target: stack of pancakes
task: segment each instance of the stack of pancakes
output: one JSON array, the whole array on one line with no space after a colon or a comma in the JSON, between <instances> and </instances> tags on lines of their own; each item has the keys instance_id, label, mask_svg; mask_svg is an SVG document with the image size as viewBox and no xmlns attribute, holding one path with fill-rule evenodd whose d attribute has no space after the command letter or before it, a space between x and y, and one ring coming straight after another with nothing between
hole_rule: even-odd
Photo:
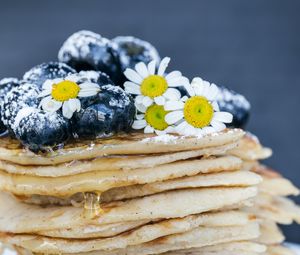
<instances>
[{"instance_id":1,"label":"stack of pancakes","mask_svg":"<svg viewBox=\"0 0 300 255\"><path fill-rule=\"evenodd\" d=\"M169 135L158 136L137 133L89 142L70 144L63 148L44 154L34 154L22 148L17 141L6 138L0 139L0 212L0 240L12 246L21 254L95 254L102 255L191 254L224 255L290 254L286 248L279 246L284 238L275 223L290 224L293 220L300 221L300 209L284 196L298 194L298 190L288 181L260 165L257 161L271 155L271 150L261 146L258 140L239 129L228 129L200 138Z\"/></svg>"}]
</instances>

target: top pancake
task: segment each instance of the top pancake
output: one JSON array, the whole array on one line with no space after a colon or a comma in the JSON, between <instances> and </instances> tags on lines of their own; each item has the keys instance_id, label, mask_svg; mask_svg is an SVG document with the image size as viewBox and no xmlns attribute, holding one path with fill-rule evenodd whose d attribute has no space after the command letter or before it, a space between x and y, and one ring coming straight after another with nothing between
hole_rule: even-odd
<instances>
[{"instance_id":1,"label":"top pancake","mask_svg":"<svg viewBox=\"0 0 300 255\"><path fill-rule=\"evenodd\" d=\"M239 141L239 145L231 151L231 154L236 156L246 161L253 161L265 159L271 156L273 151L269 148L263 147L257 137L249 133L247 133L244 137L244 138Z\"/></svg>"},{"instance_id":2,"label":"top pancake","mask_svg":"<svg viewBox=\"0 0 300 255\"><path fill-rule=\"evenodd\" d=\"M109 155L135 155L152 154L172 152L185 151L220 146L238 141L242 137L244 136L244 132L240 129L227 129L227 130L209 135L201 138L197 137L186 137L171 135L156 136L152 134L135 133L119 135L108 139L101 139L90 141L71 143L67 144L64 148L53 151L43 154L36 154L26 149L16 140L9 138L0 138L0 160L4 160L23 165L51 165L78 160L89 159Z\"/></svg>"}]
</instances>

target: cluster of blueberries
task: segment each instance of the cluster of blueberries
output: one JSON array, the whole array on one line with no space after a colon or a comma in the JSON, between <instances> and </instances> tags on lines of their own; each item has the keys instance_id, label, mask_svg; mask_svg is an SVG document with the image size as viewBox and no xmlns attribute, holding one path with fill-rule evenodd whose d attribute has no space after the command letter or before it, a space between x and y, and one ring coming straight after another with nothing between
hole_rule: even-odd
<instances>
[{"instance_id":1,"label":"cluster of blueberries","mask_svg":"<svg viewBox=\"0 0 300 255\"><path fill-rule=\"evenodd\" d=\"M0 136L9 135L20 140L26 147L35 152L42 151L59 146L70 139L93 139L101 137L106 137L119 132L129 132L131 128L136 112L132 97L123 90L122 86L126 79L123 73L126 68L133 68L137 63L142 62L148 63L154 59L159 64L160 57L156 49L148 42L129 36L120 36L110 40L90 31L80 31L70 36L60 49L57 62L44 63L34 67L26 73L21 80L14 78L5 78L0 81ZM71 119L65 119L60 111L50 114L39 108L41 98L38 97L42 90L43 83L49 79L64 78L71 74L76 74L84 81L88 81L98 84L101 91L95 96L88 97L81 100L81 110L75 113ZM221 110L231 112L234 117L232 127L243 127L248 121L250 106L247 100L241 95L224 87L220 87L220 97L218 101ZM26 107L32 107L36 110L17 121L18 112Z\"/></svg>"}]
</instances>

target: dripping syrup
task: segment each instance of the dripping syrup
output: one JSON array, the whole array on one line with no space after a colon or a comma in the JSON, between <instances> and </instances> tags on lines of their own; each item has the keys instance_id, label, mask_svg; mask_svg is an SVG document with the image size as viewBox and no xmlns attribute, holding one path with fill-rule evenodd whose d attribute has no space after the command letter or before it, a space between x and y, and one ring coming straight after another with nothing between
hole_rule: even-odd
<instances>
[{"instance_id":1,"label":"dripping syrup","mask_svg":"<svg viewBox=\"0 0 300 255\"><path fill-rule=\"evenodd\" d=\"M83 215L85 218L92 219L98 216L103 213L103 210L100 203L101 193L99 192L85 192L84 194L83 192L84 200L84 208Z\"/></svg>"}]
</instances>

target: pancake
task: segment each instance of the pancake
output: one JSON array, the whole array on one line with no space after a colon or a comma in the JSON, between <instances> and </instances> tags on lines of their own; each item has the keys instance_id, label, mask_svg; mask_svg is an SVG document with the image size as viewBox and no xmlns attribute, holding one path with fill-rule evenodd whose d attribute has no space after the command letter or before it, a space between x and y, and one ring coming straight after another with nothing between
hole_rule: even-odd
<instances>
[{"instance_id":1,"label":"pancake","mask_svg":"<svg viewBox=\"0 0 300 255\"><path fill-rule=\"evenodd\" d=\"M3 234L2 239L14 245L20 246L31 251L35 252L56 254L67 253L81 253L102 250L114 250L123 249L129 247L129 255L131 249L135 249L135 254L147 254L160 253L171 250L176 250L186 248L198 247L216 244L226 242L248 240L255 238L259 236L259 228L257 223L252 223L242 226L220 227L198 227L186 232L162 237L146 243L142 243L153 233L150 231L132 238L133 239L127 238L128 242L126 241L113 240L113 238L106 242L102 242L104 239L93 239L81 241L75 240L49 238L35 235L9 234Z\"/></svg>"},{"instance_id":2,"label":"pancake","mask_svg":"<svg viewBox=\"0 0 300 255\"><path fill-rule=\"evenodd\" d=\"M196 254L194 255L202 254L200 255L221 254L235 255L244 254L260 254L266 251L266 247L263 245L252 242L243 241L241 242L233 242L215 245L198 248L194 248L188 249L169 252L161 254L162 255L191 255Z\"/></svg>"},{"instance_id":3,"label":"pancake","mask_svg":"<svg viewBox=\"0 0 300 255\"><path fill-rule=\"evenodd\" d=\"M0 171L0 190L6 191L18 195L29 195L33 194L54 196L59 197L65 197L70 196L78 192L87 192L94 191L103 192L112 188L137 184L142 184L155 182L187 176L191 176L201 173L210 173L224 171L228 171L240 169L242 162L240 159L232 156L223 156L223 157L198 160L181 161L159 166L153 168L130 170L132 171L108 171L92 172L70 176L57 177L55 178L13 175Z\"/></svg>"},{"instance_id":4,"label":"pancake","mask_svg":"<svg viewBox=\"0 0 300 255\"><path fill-rule=\"evenodd\" d=\"M78 226L74 227L70 226L66 228L42 231L37 231L36 234L45 236L63 238L76 238L80 239L89 238L93 238L97 237L99 238L108 237L112 237L118 235L136 228L141 227L151 222L151 220L141 220L137 221L127 222L122 223L118 223L99 225L92 225Z\"/></svg>"},{"instance_id":5,"label":"pancake","mask_svg":"<svg viewBox=\"0 0 300 255\"><path fill-rule=\"evenodd\" d=\"M199 138L195 137L187 137L171 135L157 136L153 134L133 133L115 136L107 139L101 139L90 141L85 141L67 144L62 148L42 154L36 154L25 149L23 147L17 140L6 137L0 139L0 160L3 160L23 165L52 165L77 160L92 159L98 157L110 155L132 155L168 153L173 152L195 150L225 145L227 144L236 142L243 137L245 133L240 129L225 129L227 130Z\"/></svg>"},{"instance_id":6,"label":"pancake","mask_svg":"<svg viewBox=\"0 0 300 255\"><path fill-rule=\"evenodd\" d=\"M147 224L140 226L134 228L144 229L145 233L140 235L146 235L148 231L154 232L155 228L159 231L165 235L184 232L199 226L212 227L245 225L256 219L253 215L252 215L238 211L224 211L220 212L205 213L196 215L187 216L183 218L179 219L159 220L155 223ZM108 229L107 227L103 228L103 226L88 225L86 226L77 226L73 228L50 230L37 232L36 234L43 236L62 238L75 239L100 238L101 237L111 237L114 235L107 235Z\"/></svg>"},{"instance_id":7,"label":"pancake","mask_svg":"<svg viewBox=\"0 0 300 255\"><path fill-rule=\"evenodd\" d=\"M262 180L260 176L254 173L246 171L234 171L230 172L224 172L198 175L189 177L184 177L171 180L140 185L134 185L116 188L111 189L101 194L101 202L109 202L145 196L163 192L165 191L189 188L210 187L216 187L220 186L225 187L242 187L255 185L259 184ZM57 205L66 205L83 206L84 195L82 193L78 193L66 199L39 195L25 196L18 197L19 200L28 203L44 205L52 204Z\"/></svg>"},{"instance_id":8,"label":"pancake","mask_svg":"<svg viewBox=\"0 0 300 255\"><path fill-rule=\"evenodd\" d=\"M270 148L266 148L261 145L258 139L254 136L248 133L243 137L244 138L239 140L239 142L238 146L230 151L229 153L242 159L246 161L254 161L268 158L272 155L272 151Z\"/></svg>"},{"instance_id":9,"label":"pancake","mask_svg":"<svg viewBox=\"0 0 300 255\"><path fill-rule=\"evenodd\" d=\"M129 200L122 202L115 202L103 204L103 213L92 219L83 217L81 208L70 206L63 207L59 206L53 206L45 208L38 206L25 204L18 201L8 194L0 193L0 232L23 233L31 233L44 230L49 230L86 225L90 224L95 225L99 225L131 221L165 219L183 217L193 214L197 214L219 209L237 204L256 196L258 190L254 187L248 187L246 188L219 188L197 189L188 189L177 191L172 191L140 198Z\"/></svg>"},{"instance_id":10,"label":"pancake","mask_svg":"<svg viewBox=\"0 0 300 255\"><path fill-rule=\"evenodd\" d=\"M283 234L275 222L271 220L263 220L260 224L260 228L261 234L259 238L256 240L260 243L269 245L278 244L282 243L285 239L284 235Z\"/></svg>"},{"instance_id":11,"label":"pancake","mask_svg":"<svg viewBox=\"0 0 300 255\"><path fill-rule=\"evenodd\" d=\"M275 196L285 196L294 195L296 196L300 194L300 193L299 189L292 184L292 182L287 179L283 178L279 173L272 169L262 165L258 165L252 170L257 173L261 176L263 177L263 182L260 183L259 188L260 192L266 193Z\"/></svg>"},{"instance_id":12,"label":"pancake","mask_svg":"<svg viewBox=\"0 0 300 255\"><path fill-rule=\"evenodd\" d=\"M256 243L244 241L242 242L234 242L215 245L202 247L200 248L193 248L162 253L159 255L260 255L258 254L264 255L261 253L265 252L266 248L265 246ZM27 251L24 249L19 247L15 247L15 251L17 251L19 255L32 255L32 253L27 250ZM103 252L99 251L99 254L113 254L110 252Z\"/></svg>"},{"instance_id":13,"label":"pancake","mask_svg":"<svg viewBox=\"0 0 300 255\"><path fill-rule=\"evenodd\" d=\"M258 254L264 255L266 251L267 247L263 245L253 242L247 241L241 241L237 242L233 242L225 243L197 248L192 248L181 250L177 250L164 253L160 253L160 255L260 255ZM20 247L16 247L10 248L19 254L17 255L32 255L33 253ZM99 251L98 253L99 255L103 254L103 255L107 254L109 255L113 253L111 252ZM93 252L96 254L98 252ZM274 247L276 246L271 246Z\"/></svg>"},{"instance_id":14,"label":"pancake","mask_svg":"<svg viewBox=\"0 0 300 255\"><path fill-rule=\"evenodd\" d=\"M279 245L270 245L272 246L268 246L266 253L263 255L295 255L295 253L293 251L286 247Z\"/></svg>"},{"instance_id":15,"label":"pancake","mask_svg":"<svg viewBox=\"0 0 300 255\"><path fill-rule=\"evenodd\" d=\"M123 170L128 171L127 170L149 168L177 161L200 157L201 156L207 157L213 155L222 155L227 151L237 146L237 143L230 143L225 145L214 147L197 150L179 152L154 155L141 155L135 156L129 155L123 156L111 155L113 156L100 157L90 160L76 160L69 163L63 163L52 166L26 166L0 160L0 168L8 173L26 175L36 176L55 177L72 175L89 172L96 171Z\"/></svg>"},{"instance_id":16,"label":"pancake","mask_svg":"<svg viewBox=\"0 0 300 255\"><path fill-rule=\"evenodd\" d=\"M281 224L292 224L294 220L295 222L300 223L300 207L293 202L293 201L288 198L276 196L271 196L267 194L259 194L255 199L255 207L250 208L246 208L247 211L251 212L264 219L269 219Z\"/></svg>"}]
</instances>

